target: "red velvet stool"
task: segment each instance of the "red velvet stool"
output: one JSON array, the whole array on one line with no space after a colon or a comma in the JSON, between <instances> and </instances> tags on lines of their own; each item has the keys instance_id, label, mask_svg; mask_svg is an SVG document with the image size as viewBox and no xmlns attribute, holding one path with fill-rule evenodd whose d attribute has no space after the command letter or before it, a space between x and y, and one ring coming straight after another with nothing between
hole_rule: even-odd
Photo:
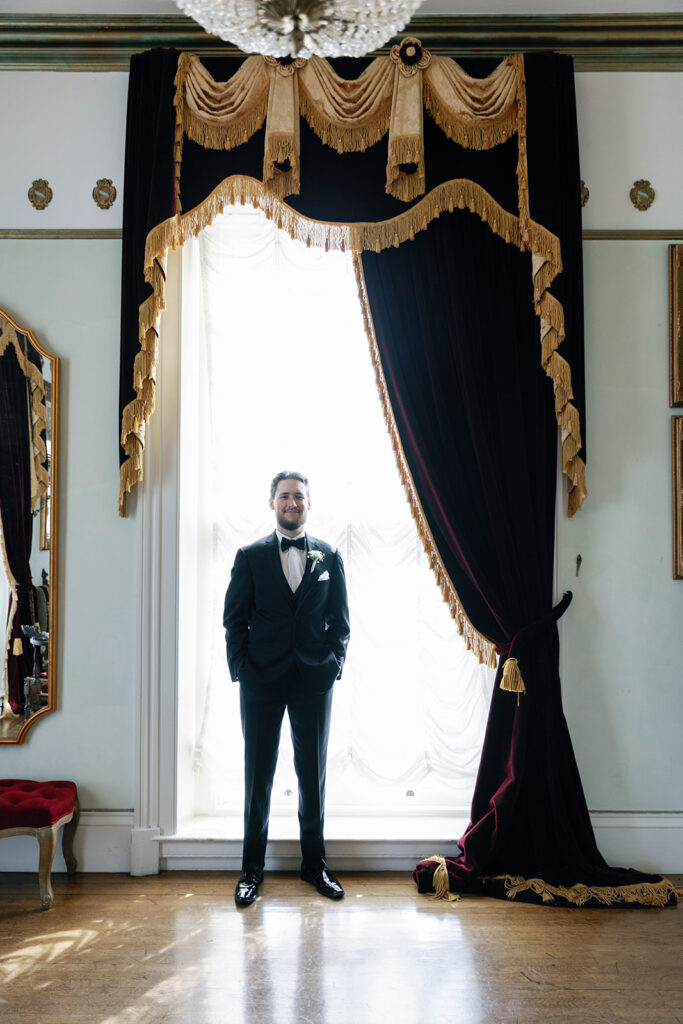
<instances>
[{"instance_id":1,"label":"red velvet stool","mask_svg":"<svg viewBox=\"0 0 683 1024\"><path fill-rule=\"evenodd\" d=\"M59 827L64 826L62 848L68 874L74 874L77 864L73 854L73 840L79 818L80 810L76 785L69 781L38 782L27 780L0 779L0 837L19 835L35 835L39 844L39 880L42 908L48 910L52 904L54 896L51 884L51 869L56 850Z\"/></svg>"}]
</instances>

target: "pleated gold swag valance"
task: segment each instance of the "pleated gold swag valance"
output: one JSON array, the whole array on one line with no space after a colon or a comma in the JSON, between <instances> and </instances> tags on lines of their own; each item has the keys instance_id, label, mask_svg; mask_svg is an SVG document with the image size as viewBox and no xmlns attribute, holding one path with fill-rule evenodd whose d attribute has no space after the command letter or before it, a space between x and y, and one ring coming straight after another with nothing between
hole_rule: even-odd
<instances>
[{"instance_id":1,"label":"pleated gold swag valance","mask_svg":"<svg viewBox=\"0 0 683 1024\"><path fill-rule=\"evenodd\" d=\"M449 137L467 148L487 149L508 139L518 128L523 70L522 56L509 56L485 79L472 78L453 60L430 55L415 39L408 39L392 49L390 58L378 57L354 81L340 78L325 59L315 57L284 62L273 57L249 56L228 82L216 82L195 55L185 53L180 56L178 70L176 163L179 167L183 134L206 148L228 149L246 142L266 121L263 181L280 198L300 192L299 119L302 115L321 141L339 152L363 151L389 133L386 192L405 202L425 193L425 164L423 134L423 107L427 109ZM402 173L401 164L417 164L417 172ZM291 167L284 171L276 166L288 161Z\"/></svg>"}]
</instances>

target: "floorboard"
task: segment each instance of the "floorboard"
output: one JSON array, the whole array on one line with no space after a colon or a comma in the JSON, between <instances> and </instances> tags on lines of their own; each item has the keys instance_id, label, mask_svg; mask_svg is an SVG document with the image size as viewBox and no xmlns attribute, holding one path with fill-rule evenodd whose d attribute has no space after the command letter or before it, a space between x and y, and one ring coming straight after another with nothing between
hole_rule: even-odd
<instances>
[{"instance_id":1,"label":"floorboard","mask_svg":"<svg viewBox=\"0 0 683 1024\"><path fill-rule=\"evenodd\" d=\"M5 1024L372 1024L657 1024L683 1024L683 909L554 909L473 897L449 904L418 895L409 876L400 873L343 875L347 896L341 903L328 902L294 875L267 875L256 904L239 911L232 901L236 874L172 872L145 878L106 874L54 875L55 905L49 912L40 912L36 874L0 874L0 1020Z\"/></svg>"}]
</instances>

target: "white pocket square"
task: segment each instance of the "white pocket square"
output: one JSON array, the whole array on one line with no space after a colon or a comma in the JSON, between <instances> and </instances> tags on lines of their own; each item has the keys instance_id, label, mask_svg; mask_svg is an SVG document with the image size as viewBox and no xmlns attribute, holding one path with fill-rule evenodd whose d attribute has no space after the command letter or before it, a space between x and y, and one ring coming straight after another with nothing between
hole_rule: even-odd
<instances>
[{"instance_id":1,"label":"white pocket square","mask_svg":"<svg viewBox=\"0 0 683 1024\"><path fill-rule=\"evenodd\" d=\"M325 581L329 580L330 576L329 575L329 571L325 570L318 578L318 582Z\"/></svg>"}]
</instances>

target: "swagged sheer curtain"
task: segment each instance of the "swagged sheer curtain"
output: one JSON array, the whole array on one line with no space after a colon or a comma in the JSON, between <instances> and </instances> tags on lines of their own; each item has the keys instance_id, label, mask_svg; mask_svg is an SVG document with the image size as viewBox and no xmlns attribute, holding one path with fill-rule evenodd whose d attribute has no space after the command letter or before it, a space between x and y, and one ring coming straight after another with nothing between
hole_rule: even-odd
<instances>
[{"instance_id":1,"label":"swagged sheer curtain","mask_svg":"<svg viewBox=\"0 0 683 1024\"><path fill-rule=\"evenodd\" d=\"M480 755L494 673L469 655L435 583L399 480L377 393L350 254L306 247L275 227L259 210L232 207L183 249L183 417L186 454L181 463L182 491L193 512L182 518L180 595L203 594L193 652L187 652L198 712L194 756L196 813L218 815L240 809L243 785L238 689L228 678L220 619L226 585L237 548L273 530L273 514L267 506L269 479L281 468L301 468L311 479L310 532L338 546L344 558L352 613L353 637L342 681L336 687L328 766L328 809L389 809L405 814L436 806L467 818ZM285 728L273 796L273 808L293 809L297 789L288 732Z\"/></svg>"}]
</instances>

